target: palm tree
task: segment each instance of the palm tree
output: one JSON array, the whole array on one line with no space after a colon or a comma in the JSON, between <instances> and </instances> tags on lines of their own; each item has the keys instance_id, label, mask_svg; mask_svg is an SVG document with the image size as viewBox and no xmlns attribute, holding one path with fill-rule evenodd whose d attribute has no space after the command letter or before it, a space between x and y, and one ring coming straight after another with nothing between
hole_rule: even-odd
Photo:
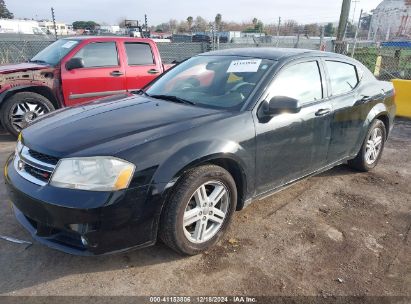
<instances>
[{"instance_id":1,"label":"palm tree","mask_svg":"<svg viewBox=\"0 0 411 304\"><path fill-rule=\"evenodd\" d=\"M188 29L191 33L193 22L194 20L192 16L189 16L187 19Z\"/></svg>"},{"instance_id":2,"label":"palm tree","mask_svg":"<svg viewBox=\"0 0 411 304\"><path fill-rule=\"evenodd\" d=\"M222 15L219 13L218 13L215 18L216 29L217 31L221 31Z\"/></svg>"}]
</instances>

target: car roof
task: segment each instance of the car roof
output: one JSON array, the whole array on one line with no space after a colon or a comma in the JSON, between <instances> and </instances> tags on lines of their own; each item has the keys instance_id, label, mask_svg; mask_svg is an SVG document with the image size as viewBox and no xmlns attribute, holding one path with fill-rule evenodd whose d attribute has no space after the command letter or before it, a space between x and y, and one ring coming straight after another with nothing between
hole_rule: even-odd
<instances>
[{"instance_id":1,"label":"car roof","mask_svg":"<svg viewBox=\"0 0 411 304\"><path fill-rule=\"evenodd\" d=\"M104 41L105 40L128 40L145 41L152 40L149 38L140 38L121 36L91 36L86 35L88 36L75 36L62 38L62 39L73 40L89 40L96 39Z\"/></svg>"},{"instance_id":2,"label":"car roof","mask_svg":"<svg viewBox=\"0 0 411 304\"><path fill-rule=\"evenodd\" d=\"M265 47L257 47L253 48L238 48L222 50L208 52L199 55L203 56L207 56L211 55L218 56L234 56L249 57L265 59L276 60L298 57L313 56L323 57L324 56L338 58L343 59L347 59L348 57L339 54L327 52L312 50L305 49L287 48Z\"/></svg>"}]
</instances>

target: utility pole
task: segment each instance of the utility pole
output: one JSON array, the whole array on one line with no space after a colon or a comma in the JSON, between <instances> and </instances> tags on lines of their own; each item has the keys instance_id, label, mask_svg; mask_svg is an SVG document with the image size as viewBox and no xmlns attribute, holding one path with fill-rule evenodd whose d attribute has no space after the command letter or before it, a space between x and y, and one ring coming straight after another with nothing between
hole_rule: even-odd
<instances>
[{"instance_id":1,"label":"utility pole","mask_svg":"<svg viewBox=\"0 0 411 304\"><path fill-rule=\"evenodd\" d=\"M367 40L370 40L371 38L372 29L373 13L371 12L370 22L369 23L369 27L368 31Z\"/></svg>"},{"instance_id":2,"label":"utility pole","mask_svg":"<svg viewBox=\"0 0 411 304\"><path fill-rule=\"evenodd\" d=\"M57 30L55 18L54 8L52 6L51 8L51 12L53 25L55 36L56 41L58 39L57 36Z\"/></svg>"},{"instance_id":3,"label":"utility pole","mask_svg":"<svg viewBox=\"0 0 411 304\"><path fill-rule=\"evenodd\" d=\"M277 47L279 46L279 42L280 30L281 22L281 18L280 16L278 20L277 33Z\"/></svg>"},{"instance_id":4,"label":"utility pole","mask_svg":"<svg viewBox=\"0 0 411 304\"><path fill-rule=\"evenodd\" d=\"M325 26L321 26L321 30L320 43L320 51L325 51L324 39L325 33Z\"/></svg>"},{"instance_id":5,"label":"utility pole","mask_svg":"<svg viewBox=\"0 0 411 304\"><path fill-rule=\"evenodd\" d=\"M338 53L343 53L345 48L344 47L344 42L343 42L347 26L348 19L350 11L351 0L343 0L340 17L339 24L337 32L336 49L334 50Z\"/></svg>"},{"instance_id":6,"label":"utility pole","mask_svg":"<svg viewBox=\"0 0 411 304\"><path fill-rule=\"evenodd\" d=\"M355 34L354 43L352 54L353 59L354 57L354 56L356 48L358 34L361 24L362 16L363 12L362 8L361 10L357 26Z\"/></svg>"},{"instance_id":7,"label":"utility pole","mask_svg":"<svg viewBox=\"0 0 411 304\"><path fill-rule=\"evenodd\" d=\"M352 18L352 22L354 25L354 20L356 11L357 3L361 2L359 1L361 0L353 0L352 3L354 3L353 14Z\"/></svg>"},{"instance_id":8,"label":"utility pole","mask_svg":"<svg viewBox=\"0 0 411 304\"><path fill-rule=\"evenodd\" d=\"M150 37L150 35L148 29L148 21L147 14L145 14L144 17L144 23L145 31L143 31L144 35L144 37Z\"/></svg>"}]
</instances>

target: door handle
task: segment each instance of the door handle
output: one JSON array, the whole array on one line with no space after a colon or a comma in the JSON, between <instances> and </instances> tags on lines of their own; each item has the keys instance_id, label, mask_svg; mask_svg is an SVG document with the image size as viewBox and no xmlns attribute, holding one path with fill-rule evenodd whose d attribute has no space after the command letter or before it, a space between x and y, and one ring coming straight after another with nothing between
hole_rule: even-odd
<instances>
[{"instance_id":1,"label":"door handle","mask_svg":"<svg viewBox=\"0 0 411 304\"><path fill-rule=\"evenodd\" d=\"M364 104L372 101L374 99L370 96L363 96L362 98L357 101L358 102L362 103Z\"/></svg>"},{"instance_id":2,"label":"door handle","mask_svg":"<svg viewBox=\"0 0 411 304\"><path fill-rule=\"evenodd\" d=\"M149 74L157 74L161 72L156 69L151 69L146 72Z\"/></svg>"},{"instance_id":3,"label":"door handle","mask_svg":"<svg viewBox=\"0 0 411 304\"><path fill-rule=\"evenodd\" d=\"M325 109L320 109L314 114L317 116L323 116L328 114L332 111L331 110L330 108L323 108Z\"/></svg>"},{"instance_id":4,"label":"door handle","mask_svg":"<svg viewBox=\"0 0 411 304\"><path fill-rule=\"evenodd\" d=\"M110 74L111 76L118 77L123 75L123 73L119 71L112 71Z\"/></svg>"}]
</instances>

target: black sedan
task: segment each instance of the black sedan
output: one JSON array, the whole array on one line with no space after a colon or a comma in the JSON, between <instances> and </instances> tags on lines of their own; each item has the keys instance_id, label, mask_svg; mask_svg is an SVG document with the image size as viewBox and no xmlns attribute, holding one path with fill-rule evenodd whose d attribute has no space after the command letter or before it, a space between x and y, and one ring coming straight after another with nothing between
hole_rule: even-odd
<instances>
[{"instance_id":1,"label":"black sedan","mask_svg":"<svg viewBox=\"0 0 411 304\"><path fill-rule=\"evenodd\" d=\"M21 133L15 152L6 162L5 177L17 219L42 244L74 254L92 255L116 252L154 244L158 238L175 250L183 254L193 255L205 250L217 242L227 228L235 211L300 179L345 163L357 170L368 171L375 167L381 156L387 136L393 125L395 109L393 87L391 83L379 81L360 63L350 58L330 53L295 49L256 48L212 52L196 56L178 65L137 93L103 99L87 105L61 110L39 119Z\"/></svg>"}]
</instances>

